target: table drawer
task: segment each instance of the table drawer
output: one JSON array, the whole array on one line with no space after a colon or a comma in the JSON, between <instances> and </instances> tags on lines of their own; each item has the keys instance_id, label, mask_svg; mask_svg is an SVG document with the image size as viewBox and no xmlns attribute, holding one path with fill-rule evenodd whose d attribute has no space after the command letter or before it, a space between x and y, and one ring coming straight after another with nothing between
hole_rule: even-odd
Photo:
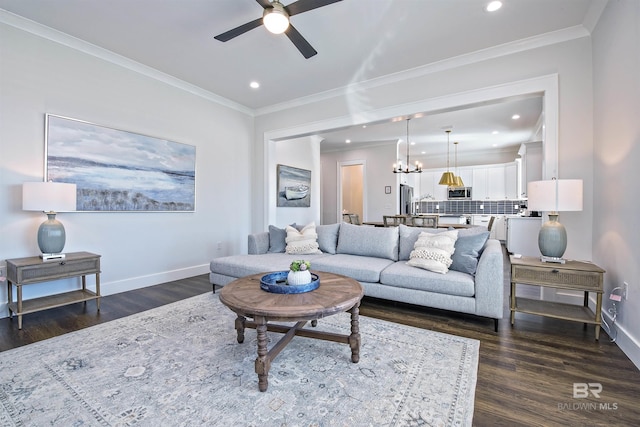
<instances>
[{"instance_id":1,"label":"table drawer","mask_svg":"<svg viewBox=\"0 0 640 427\"><path fill-rule=\"evenodd\" d=\"M37 265L21 266L16 266L8 263L7 270L9 280L19 284L25 284L43 281L55 280L57 278L63 278L98 273L100 270L100 258L97 256L89 258L73 260L66 260L43 262Z\"/></svg>"},{"instance_id":2,"label":"table drawer","mask_svg":"<svg viewBox=\"0 0 640 427\"><path fill-rule=\"evenodd\" d=\"M542 286L559 287L565 289L574 289L586 291L603 292L603 275L599 272L579 271L571 269L563 269L560 264L557 268L541 268L530 266L512 265L512 282L533 284Z\"/></svg>"}]
</instances>

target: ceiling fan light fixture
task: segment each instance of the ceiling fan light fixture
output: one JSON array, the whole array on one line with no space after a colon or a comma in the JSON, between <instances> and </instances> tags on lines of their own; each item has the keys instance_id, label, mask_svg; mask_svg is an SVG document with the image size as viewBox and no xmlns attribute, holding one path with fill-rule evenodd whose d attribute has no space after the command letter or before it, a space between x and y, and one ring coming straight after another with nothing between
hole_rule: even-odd
<instances>
[{"instance_id":1,"label":"ceiling fan light fixture","mask_svg":"<svg viewBox=\"0 0 640 427\"><path fill-rule=\"evenodd\" d=\"M263 23L265 27L270 32L274 34L281 34L286 31L289 26L289 17L282 4L278 0L274 0L271 8L264 9L263 16Z\"/></svg>"}]
</instances>

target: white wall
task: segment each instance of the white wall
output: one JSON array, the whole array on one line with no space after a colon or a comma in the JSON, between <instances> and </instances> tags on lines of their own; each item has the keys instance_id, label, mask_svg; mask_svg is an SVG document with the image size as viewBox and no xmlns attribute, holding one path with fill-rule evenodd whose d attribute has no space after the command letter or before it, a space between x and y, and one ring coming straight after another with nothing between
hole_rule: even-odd
<instances>
[{"instance_id":1,"label":"white wall","mask_svg":"<svg viewBox=\"0 0 640 427\"><path fill-rule=\"evenodd\" d=\"M313 221L320 225L320 204L321 196L319 140L317 137L304 137L291 140L281 141L274 146L274 153L271 171L276 173L278 164L294 167L311 171L311 186L310 190L311 198L309 208L299 207L277 207L277 185L270 194L268 201L276 211L275 221L271 224L282 228L292 223L300 225L306 225Z\"/></svg>"},{"instance_id":2,"label":"white wall","mask_svg":"<svg viewBox=\"0 0 640 427\"><path fill-rule=\"evenodd\" d=\"M107 294L208 272L208 263L213 257L245 250L250 221L250 173L238 173L238 165L243 165L243 171L250 171L252 163L250 145L253 117L90 55L7 25L0 25L0 259L37 255L36 230L45 217L41 213L21 211L21 184L26 181L42 181L44 170L44 120L47 112L196 146L196 211L192 213L66 213L57 215L67 229L66 252L91 251L102 255L102 291ZM48 293L52 289L64 289L77 285L77 280L25 286L25 298ZM6 315L6 285L0 288L0 315Z\"/></svg>"},{"instance_id":3,"label":"white wall","mask_svg":"<svg viewBox=\"0 0 640 427\"><path fill-rule=\"evenodd\" d=\"M338 184L337 180L338 174L337 166L338 162L363 161L365 165L364 174L364 195L365 203L362 221L381 221L383 215L391 215L397 213L398 205L398 186L396 176L391 171L395 154L395 144L364 149L330 152L322 155L322 173L323 215L322 219L324 224L336 223L343 219L337 216L338 208L337 204ZM385 186L391 186L391 194L385 194Z\"/></svg>"},{"instance_id":4,"label":"white wall","mask_svg":"<svg viewBox=\"0 0 640 427\"><path fill-rule=\"evenodd\" d=\"M317 129L320 123L334 119L341 120L346 124L363 123L382 110L401 114L414 103L426 100L443 100L462 93L471 93L475 91L552 74L558 74L559 105L558 148L559 178L583 178L585 187L584 212L563 213L563 221L570 236L566 256L578 259L591 259L592 233L593 146L592 129L584 124L592 121L592 105L591 42L589 36L577 39L486 60L441 71L433 71L406 80L373 87L360 92L349 92L344 95L256 117L255 142L254 149L258 160L255 165L256 179L253 186L255 208L252 226L254 230L262 230L268 221L269 212L261 207L265 205L265 184L261 178L269 175L265 168L270 143L265 145L265 139L283 136L300 128ZM379 174L387 173L386 167Z\"/></svg>"},{"instance_id":5,"label":"white wall","mask_svg":"<svg viewBox=\"0 0 640 427\"><path fill-rule=\"evenodd\" d=\"M625 280L630 286L629 298L618 305L617 342L638 367L640 366L640 234L637 224L638 191L636 185L640 179L638 168L640 161L640 29L640 3L636 0L609 1L593 34L594 92L594 128L595 150L594 199L594 234L593 239L594 261L607 271L605 275L605 312L612 306L607 296L616 287L621 286Z\"/></svg>"}]
</instances>

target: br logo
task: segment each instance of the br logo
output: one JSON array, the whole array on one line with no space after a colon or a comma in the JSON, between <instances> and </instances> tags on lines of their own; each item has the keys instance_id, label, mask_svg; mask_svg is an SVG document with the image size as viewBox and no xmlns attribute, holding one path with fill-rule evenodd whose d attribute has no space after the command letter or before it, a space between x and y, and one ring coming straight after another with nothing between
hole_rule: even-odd
<instances>
[{"instance_id":1,"label":"br logo","mask_svg":"<svg viewBox=\"0 0 640 427\"><path fill-rule=\"evenodd\" d=\"M573 398L588 398L590 394L596 398L600 398L600 394L603 388L601 383L573 383Z\"/></svg>"}]
</instances>

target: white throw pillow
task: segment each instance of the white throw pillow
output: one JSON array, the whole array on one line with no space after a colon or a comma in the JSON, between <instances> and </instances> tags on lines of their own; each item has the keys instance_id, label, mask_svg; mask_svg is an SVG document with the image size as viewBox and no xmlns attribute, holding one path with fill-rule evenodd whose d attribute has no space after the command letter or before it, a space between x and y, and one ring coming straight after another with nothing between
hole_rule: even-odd
<instances>
[{"instance_id":1,"label":"white throw pillow","mask_svg":"<svg viewBox=\"0 0 640 427\"><path fill-rule=\"evenodd\" d=\"M411 252L409 261L406 261L408 265L424 269L443 274L447 273L452 262L451 256L455 250L455 244L458 234L458 229L434 234L426 232L421 232L414 246L414 250Z\"/></svg>"},{"instance_id":2,"label":"white throw pillow","mask_svg":"<svg viewBox=\"0 0 640 427\"><path fill-rule=\"evenodd\" d=\"M303 227L299 232L295 227L287 226L286 229L287 234L286 241L286 253L299 255L308 254L317 254L322 253L319 249L319 245L317 241L318 235L317 237L315 221Z\"/></svg>"}]
</instances>

